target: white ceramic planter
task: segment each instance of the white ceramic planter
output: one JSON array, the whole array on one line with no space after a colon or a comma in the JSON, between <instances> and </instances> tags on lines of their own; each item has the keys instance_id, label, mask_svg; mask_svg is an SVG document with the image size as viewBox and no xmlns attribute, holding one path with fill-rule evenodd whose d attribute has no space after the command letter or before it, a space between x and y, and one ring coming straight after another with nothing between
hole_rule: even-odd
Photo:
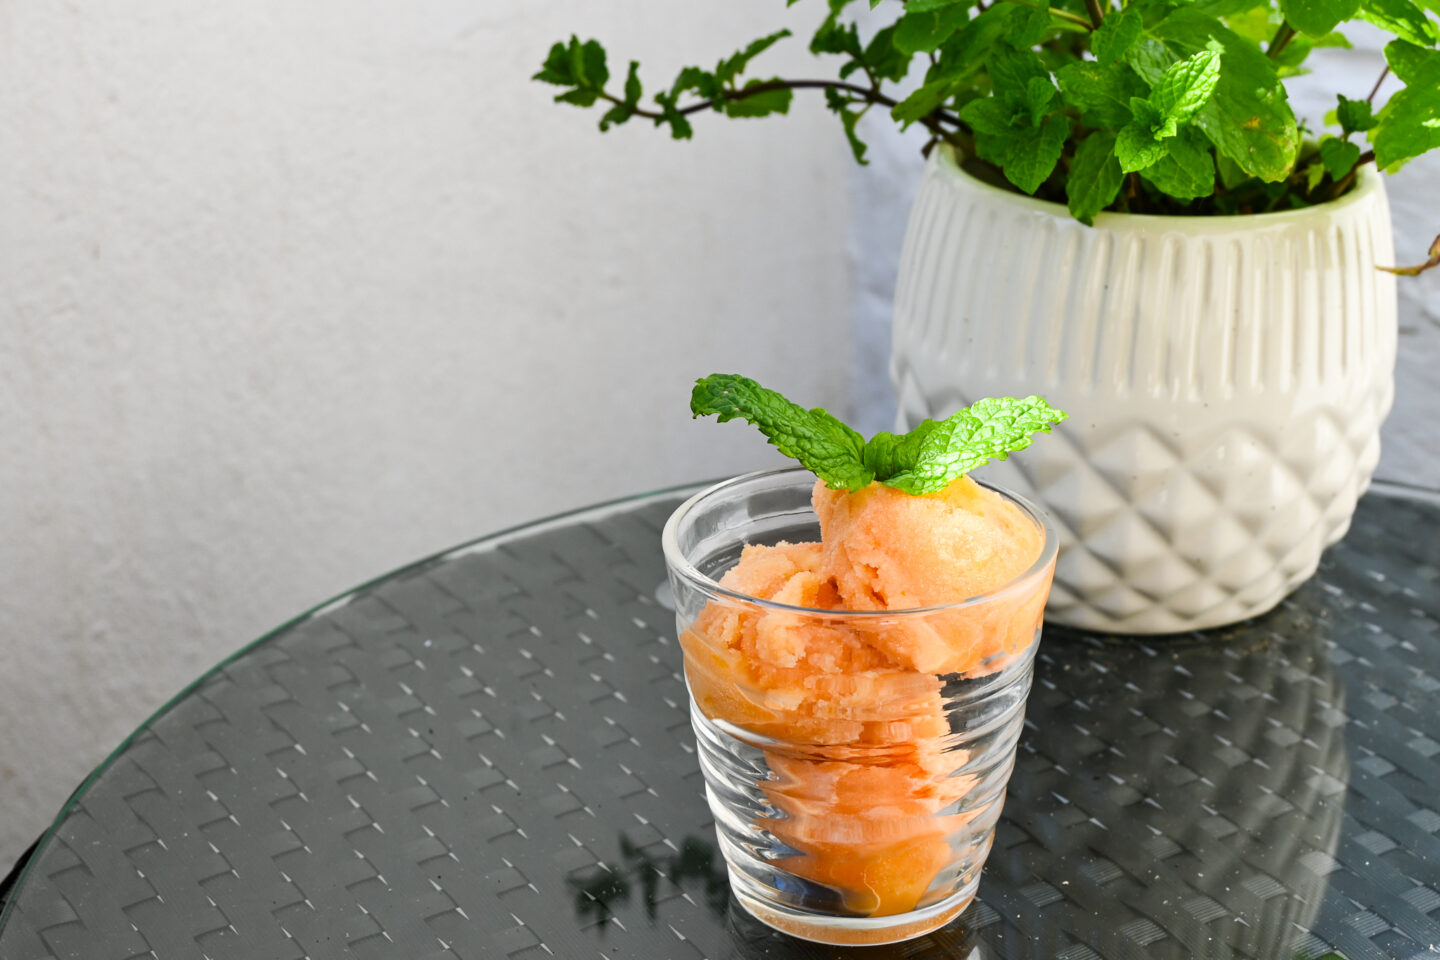
<instances>
[{"instance_id":1,"label":"white ceramic planter","mask_svg":"<svg viewBox=\"0 0 1440 960\"><path fill-rule=\"evenodd\" d=\"M1392 404L1397 322L1394 278L1374 267L1395 262L1383 180L1369 169L1349 195L1318 208L1252 216L1199 218L1101 214L1092 229L1074 221L1062 207L986 185L962 171L945 150L930 159L911 214L897 288L891 369L903 428L990 395L1041 394L1071 415L1053 437L985 471L990 479L1040 501L1056 520L1063 540L1047 620L1120 633L1163 633L1215 627L1266 612L1315 571L1322 548L1342 537L1379 458L1379 426Z\"/></svg>"}]
</instances>

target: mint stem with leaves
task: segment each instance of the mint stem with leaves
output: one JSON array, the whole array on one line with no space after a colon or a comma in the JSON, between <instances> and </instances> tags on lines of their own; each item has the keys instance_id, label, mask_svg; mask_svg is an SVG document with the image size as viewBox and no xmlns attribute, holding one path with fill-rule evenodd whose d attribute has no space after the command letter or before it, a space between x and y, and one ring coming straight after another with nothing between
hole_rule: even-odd
<instances>
[{"instance_id":1,"label":"mint stem with leaves","mask_svg":"<svg viewBox=\"0 0 1440 960\"><path fill-rule=\"evenodd\" d=\"M857 162L867 163L860 119L871 125L887 111L897 126L924 128L923 154L940 147L979 179L1068 207L1073 217L1089 225L1103 210L1158 215L1232 216L1295 209L1331 201L1354 188L1358 168L1371 161L1387 172L1440 146L1435 124L1440 108L1440 0L1258 0L1247 5L1147 0L869 0L869 8L886 2L896 14L866 23L860 0L812 0L822 20L808 40L809 51L835 65L834 78L795 79L751 73L762 54L792 35L788 28L769 33L709 67L685 66L669 85L645 95L637 61L613 84L602 43L573 36L551 47L535 79L560 87L555 100L584 108L600 106L602 131L639 118L681 140L692 138L698 114L753 118L788 114L798 91L816 90L836 116ZM1385 48L1387 71L1400 81L1387 103L1378 106L1379 83L1364 101L1339 97L1338 132L1305 129L1289 104L1284 80L1304 71L1305 59L1317 48L1350 46L1340 28L1361 20L1395 35Z\"/></svg>"},{"instance_id":2,"label":"mint stem with leaves","mask_svg":"<svg viewBox=\"0 0 1440 960\"><path fill-rule=\"evenodd\" d=\"M1047 433L1067 416L1036 395L1021 399L1007 397L983 399L941 421L926 420L902 437L883 431L868 440L822 408L806 409L750 379L734 374L713 374L697 381L691 395L691 412L696 417L715 415L721 423L740 417L757 427L782 454L797 460L832 489L859 490L877 482L915 496L936 492L979 466L1028 447L1037 433Z\"/></svg>"}]
</instances>

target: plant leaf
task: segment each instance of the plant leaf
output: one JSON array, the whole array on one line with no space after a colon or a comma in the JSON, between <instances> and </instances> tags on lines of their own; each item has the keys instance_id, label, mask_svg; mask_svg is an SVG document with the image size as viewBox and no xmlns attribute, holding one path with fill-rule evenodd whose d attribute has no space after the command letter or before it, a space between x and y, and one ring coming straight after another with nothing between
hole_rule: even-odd
<instances>
[{"instance_id":1,"label":"plant leaf","mask_svg":"<svg viewBox=\"0 0 1440 960\"><path fill-rule=\"evenodd\" d=\"M1124 174L1115 153L1116 135L1103 132L1096 132L1082 140L1076 150L1066 182L1067 202L1072 215L1085 224L1092 225L1094 215L1113 203L1123 183Z\"/></svg>"},{"instance_id":2,"label":"plant leaf","mask_svg":"<svg viewBox=\"0 0 1440 960\"><path fill-rule=\"evenodd\" d=\"M1318 37L1330 33L1338 24L1354 17L1360 5L1360 0L1280 0L1280 10L1285 19L1298 31L1313 37Z\"/></svg>"},{"instance_id":3,"label":"plant leaf","mask_svg":"<svg viewBox=\"0 0 1440 960\"><path fill-rule=\"evenodd\" d=\"M557 41L551 48L540 71L533 75L532 79L555 85L571 86L576 83L573 73L567 43ZM578 38L572 35L570 43L578 43Z\"/></svg>"},{"instance_id":4,"label":"plant leaf","mask_svg":"<svg viewBox=\"0 0 1440 960\"><path fill-rule=\"evenodd\" d=\"M1060 114L1052 114L1044 119L1042 125L1023 128L1011 138L1006 154L1003 171L1010 182L1027 194L1033 194L1054 170L1070 132L1070 119Z\"/></svg>"},{"instance_id":5,"label":"plant leaf","mask_svg":"<svg viewBox=\"0 0 1440 960\"><path fill-rule=\"evenodd\" d=\"M1352 170L1359 159L1361 151L1359 146L1333 137L1327 137L1321 142L1319 150L1321 163L1333 180L1337 181Z\"/></svg>"},{"instance_id":6,"label":"plant leaf","mask_svg":"<svg viewBox=\"0 0 1440 960\"><path fill-rule=\"evenodd\" d=\"M1052 101L1059 94L1053 83L1047 75L1046 77L1031 77L1026 86L1026 106L1030 114L1033 126L1041 123Z\"/></svg>"},{"instance_id":7,"label":"plant leaf","mask_svg":"<svg viewBox=\"0 0 1440 960\"><path fill-rule=\"evenodd\" d=\"M787 113L793 98L793 89L783 88L758 93L739 99L726 99L723 103L723 109L726 115L733 118L760 117L778 113L782 114ZM741 89L741 93L770 83L780 82L778 77L770 80L751 79Z\"/></svg>"},{"instance_id":8,"label":"plant leaf","mask_svg":"<svg viewBox=\"0 0 1440 960\"><path fill-rule=\"evenodd\" d=\"M895 49L906 55L934 52L958 30L966 24L969 18L968 4L954 2L932 8L918 8L914 2L906 5L906 11L895 24L893 42Z\"/></svg>"},{"instance_id":9,"label":"plant leaf","mask_svg":"<svg viewBox=\"0 0 1440 960\"><path fill-rule=\"evenodd\" d=\"M1339 102L1336 112L1337 121L1346 134L1369 131L1374 128L1377 122L1374 116L1371 104L1365 100L1350 100L1342 94L1338 98Z\"/></svg>"},{"instance_id":10,"label":"plant leaf","mask_svg":"<svg viewBox=\"0 0 1440 960\"><path fill-rule=\"evenodd\" d=\"M1206 49L1170 66L1157 80L1148 99L1166 120L1173 120L1178 124L1186 123L1197 114L1214 92L1221 75L1221 57L1219 51Z\"/></svg>"},{"instance_id":11,"label":"plant leaf","mask_svg":"<svg viewBox=\"0 0 1440 960\"><path fill-rule=\"evenodd\" d=\"M866 467L873 472L877 480L883 482L899 474L913 470L925 440L936 427L936 421L927 418L906 434L899 436L886 432L879 433L866 442L863 457Z\"/></svg>"},{"instance_id":12,"label":"plant leaf","mask_svg":"<svg viewBox=\"0 0 1440 960\"><path fill-rule=\"evenodd\" d=\"M1378 114L1376 129L1368 136L1375 151L1377 164L1381 169L1392 170L1412 158L1440 146L1440 52L1427 50L1402 40L1394 40L1385 47L1386 58L1392 69L1407 85L1395 94Z\"/></svg>"},{"instance_id":13,"label":"plant leaf","mask_svg":"<svg viewBox=\"0 0 1440 960\"><path fill-rule=\"evenodd\" d=\"M1229 157L1251 176L1270 181L1283 180L1292 167L1300 144L1298 127L1273 63L1253 44L1236 35L1214 19L1180 7L1152 28L1154 39L1142 38L1126 57L1142 78L1154 82L1161 75L1154 68L1211 48L1211 43L1220 45L1224 65L1214 92L1192 119L1222 154Z\"/></svg>"},{"instance_id":14,"label":"plant leaf","mask_svg":"<svg viewBox=\"0 0 1440 960\"><path fill-rule=\"evenodd\" d=\"M1362 0L1358 14L1359 18L1393 34L1399 38L1421 46L1433 46L1440 42L1440 30L1412 0Z\"/></svg>"},{"instance_id":15,"label":"plant leaf","mask_svg":"<svg viewBox=\"0 0 1440 960\"><path fill-rule=\"evenodd\" d=\"M780 40L792 35L788 29L782 29L752 42L743 49L720 62L715 71L716 78L722 83L728 83L744 72L751 60Z\"/></svg>"},{"instance_id":16,"label":"plant leaf","mask_svg":"<svg viewBox=\"0 0 1440 960\"><path fill-rule=\"evenodd\" d=\"M1211 146L1206 138L1194 127L1184 129L1174 138L1167 142L1167 154L1145 170L1141 175L1163 193L1187 203L1197 198L1211 195L1214 191L1216 168Z\"/></svg>"},{"instance_id":17,"label":"plant leaf","mask_svg":"<svg viewBox=\"0 0 1440 960\"><path fill-rule=\"evenodd\" d=\"M1035 433L1050 432L1053 424L1063 421L1067 416L1036 395L1022 399L1005 397L982 400L928 428L916 454L913 467L882 480L886 485L917 495L941 490L959 477L992 460L1004 460L1010 453L1029 447Z\"/></svg>"},{"instance_id":18,"label":"plant leaf","mask_svg":"<svg viewBox=\"0 0 1440 960\"><path fill-rule=\"evenodd\" d=\"M1117 139L1115 150L1123 174L1147 169L1165 156L1168 151L1167 141L1157 140L1149 125L1139 121L1133 121L1120 129Z\"/></svg>"},{"instance_id":19,"label":"plant leaf","mask_svg":"<svg viewBox=\"0 0 1440 960\"><path fill-rule=\"evenodd\" d=\"M1085 124L1093 128L1119 128L1131 120L1130 102L1132 98L1143 98L1148 92L1146 85L1129 65L1124 63L1099 64L1088 60L1066 64L1056 74L1065 101L1079 111Z\"/></svg>"},{"instance_id":20,"label":"plant leaf","mask_svg":"<svg viewBox=\"0 0 1440 960\"><path fill-rule=\"evenodd\" d=\"M796 459L834 489L860 489L872 481L873 475L863 461L864 440L858 433L821 408L807 410L748 378L730 374L713 374L697 381L692 392L691 409L695 417L716 415L721 423L740 417L759 428L782 454Z\"/></svg>"},{"instance_id":21,"label":"plant leaf","mask_svg":"<svg viewBox=\"0 0 1440 960\"><path fill-rule=\"evenodd\" d=\"M1106 16L1102 21L1101 26L1091 35L1091 49L1099 63L1106 64L1122 59L1128 51L1140 37L1143 25L1142 15L1137 8L1130 7Z\"/></svg>"},{"instance_id":22,"label":"plant leaf","mask_svg":"<svg viewBox=\"0 0 1440 960\"><path fill-rule=\"evenodd\" d=\"M855 159L860 165L868 165L865 155L868 147L858 136L856 128L859 119L866 108L858 111L851 108L851 101L838 91L828 87L825 91L826 106L840 117L845 134Z\"/></svg>"}]
</instances>

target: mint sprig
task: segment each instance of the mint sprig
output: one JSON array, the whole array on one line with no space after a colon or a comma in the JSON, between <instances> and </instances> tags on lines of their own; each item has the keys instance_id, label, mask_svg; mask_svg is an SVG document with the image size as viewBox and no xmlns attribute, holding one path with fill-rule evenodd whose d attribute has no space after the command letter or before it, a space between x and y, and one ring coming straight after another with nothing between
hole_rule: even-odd
<instances>
[{"instance_id":1,"label":"mint sprig","mask_svg":"<svg viewBox=\"0 0 1440 960\"><path fill-rule=\"evenodd\" d=\"M782 453L797 460L833 489L859 490L876 481L916 496L937 491L988 461L1006 459L1009 453L1029 447L1035 433L1047 433L1067 416L1036 395L1021 399L1008 397L983 399L941 421L925 420L904 436L881 431L869 440L821 408L807 410L750 379L735 374L713 374L698 380L692 393L691 408L694 417L716 415L721 423L739 417L758 427Z\"/></svg>"}]
</instances>

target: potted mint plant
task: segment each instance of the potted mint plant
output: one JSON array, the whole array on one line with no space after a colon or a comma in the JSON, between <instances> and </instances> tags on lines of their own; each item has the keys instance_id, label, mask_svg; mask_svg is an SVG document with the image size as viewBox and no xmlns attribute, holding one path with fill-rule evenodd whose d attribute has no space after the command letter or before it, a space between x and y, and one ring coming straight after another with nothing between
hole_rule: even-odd
<instances>
[{"instance_id":1,"label":"potted mint plant","mask_svg":"<svg viewBox=\"0 0 1440 960\"><path fill-rule=\"evenodd\" d=\"M751 118L787 112L797 92L816 90L839 119L857 160L866 158L856 122L871 111L926 131L929 160L912 211L897 286L891 366L903 430L984 396L1041 393L1071 413L1057 444L995 466L996 481L1041 500L1058 522L1062 549L1048 616L1052 621L1119 632L1158 633L1213 627L1266 612L1314 571L1322 549L1342 535L1378 461L1380 423L1391 406L1397 323L1393 272L1417 272L1440 264L1440 238L1423 264L1397 271L1382 171L1440 146L1440 40L1436 1L1350 0L908 0L886 27L867 35L855 25L852 0L829 0L809 48L835 65L834 80L755 76L755 60L790 32L771 33L709 68L689 67L647 99L636 62L612 80L602 44L573 37L552 47L536 79L561 87L557 101L602 109L601 129L645 119L683 140L703 113ZM1283 84L1317 47L1348 45L1340 28L1357 19L1391 32L1386 66L1405 86L1381 106L1372 91L1341 91L1322 131L1297 124Z\"/></svg>"}]
</instances>

